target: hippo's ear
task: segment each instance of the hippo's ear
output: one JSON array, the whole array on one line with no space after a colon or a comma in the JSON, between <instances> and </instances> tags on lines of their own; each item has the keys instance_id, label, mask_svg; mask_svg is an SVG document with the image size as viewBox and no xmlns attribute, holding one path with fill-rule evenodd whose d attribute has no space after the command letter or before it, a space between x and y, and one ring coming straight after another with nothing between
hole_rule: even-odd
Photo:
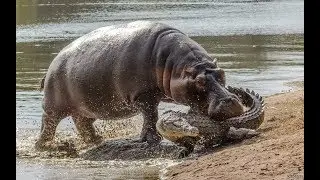
<instances>
[{"instance_id":1,"label":"hippo's ear","mask_svg":"<svg viewBox=\"0 0 320 180\"><path fill-rule=\"evenodd\" d=\"M217 67L217 58L214 58L212 62L213 66L216 67Z\"/></svg>"}]
</instances>

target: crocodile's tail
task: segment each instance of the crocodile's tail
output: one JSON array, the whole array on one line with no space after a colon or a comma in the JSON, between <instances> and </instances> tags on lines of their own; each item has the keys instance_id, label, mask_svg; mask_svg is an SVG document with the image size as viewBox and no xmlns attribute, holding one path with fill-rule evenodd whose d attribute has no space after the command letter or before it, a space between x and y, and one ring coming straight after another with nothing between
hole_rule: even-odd
<instances>
[{"instance_id":1,"label":"crocodile's tail","mask_svg":"<svg viewBox=\"0 0 320 180\"><path fill-rule=\"evenodd\" d=\"M44 84L46 76L45 74L44 77L40 80L39 84L40 83L39 91L42 91L44 88Z\"/></svg>"},{"instance_id":2,"label":"crocodile's tail","mask_svg":"<svg viewBox=\"0 0 320 180\"><path fill-rule=\"evenodd\" d=\"M235 94L242 99L243 104L250 107L250 109L249 109L242 114L236 117L232 117L224 121L231 127L240 128L257 129L262 123L264 119L264 106L265 106L263 98L257 93L253 91L250 92L249 88L245 90L241 88L237 88L228 86L228 91L229 91Z\"/></svg>"}]
</instances>

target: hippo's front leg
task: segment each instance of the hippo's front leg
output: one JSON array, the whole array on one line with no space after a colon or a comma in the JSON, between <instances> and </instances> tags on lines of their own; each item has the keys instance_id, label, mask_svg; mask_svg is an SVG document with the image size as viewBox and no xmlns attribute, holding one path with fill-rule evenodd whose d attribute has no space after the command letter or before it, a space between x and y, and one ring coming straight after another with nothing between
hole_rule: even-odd
<instances>
[{"instance_id":1,"label":"hippo's front leg","mask_svg":"<svg viewBox=\"0 0 320 180\"><path fill-rule=\"evenodd\" d=\"M162 138L156 129L156 123L158 120L158 106L160 99L160 97L158 101L155 95L149 95L153 93L146 93L148 94L143 94L138 97L136 103L136 105L140 110L143 116L143 120L144 120L142 129L140 137L140 141L145 142L149 144L158 144L162 139Z\"/></svg>"}]
</instances>

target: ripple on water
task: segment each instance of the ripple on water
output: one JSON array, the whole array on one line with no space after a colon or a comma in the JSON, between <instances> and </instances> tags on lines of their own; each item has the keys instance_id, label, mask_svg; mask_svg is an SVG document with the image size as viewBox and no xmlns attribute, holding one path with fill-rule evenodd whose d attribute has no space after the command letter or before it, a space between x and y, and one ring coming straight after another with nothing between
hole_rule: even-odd
<instances>
[{"instance_id":1,"label":"ripple on water","mask_svg":"<svg viewBox=\"0 0 320 180\"><path fill-rule=\"evenodd\" d=\"M36 158L32 160L17 159L17 164L20 164L17 167L17 179L21 179L23 177L29 179L33 179L37 178L44 179L55 179L60 177L64 177L64 179L90 179L95 176L94 180L95 179L159 179L160 170L170 165L176 164L180 162L166 159L152 159L144 161L87 161L79 159L38 159Z\"/></svg>"},{"instance_id":2,"label":"ripple on water","mask_svg":"<svg viewBox=\"0 0 320 180\"><path fill-rule=\"evenodd\" d=\"M96 179L132 179L130 178L139 179L159 179L159 174L160 170L172 164L179 163L179 160L173 160L160 158L143 160L133 161L114 160L110 161L92 161L75 158L66 157L61 154L46 152L39 152L34 150L34 143L36 140L35 134L37 134L39 130L35 129L24 130L21 134L17 128L17 134L20 134L20 137L17 137L16 148L17 179L34 179L38 178L43 179L54 179L64 177L64 179L87 179L93 177ZM79 148L81 141L74 132L65 131L57 133L57 141L64 141L75 142L77 148ZM78 152L83 152L86 150L83 149Z\"/></svg>"}]
</instances>

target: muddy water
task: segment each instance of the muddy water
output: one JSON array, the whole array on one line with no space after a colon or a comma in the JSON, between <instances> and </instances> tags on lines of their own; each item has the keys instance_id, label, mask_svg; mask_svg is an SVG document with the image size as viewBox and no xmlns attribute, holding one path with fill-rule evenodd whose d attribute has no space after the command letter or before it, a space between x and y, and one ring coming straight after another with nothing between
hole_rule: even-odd
<instances>
[{"instance_id":1,"label":"muddy water","mask_svg":"<svg viewBox=\"0 0 320 180\"><path fill-rule=\"evenodd\" d=\"M17 179L159 179L159 170L178 161L162 159L153 159L141 161L118 161L94 162L35 152L33 146L40 130L41 108L42 93L37 91L38 82L45 73L51 61L62 48L76 38L98 27L138 20L154 20L164 22L174 26L185 32L204 47L213 57L217 57L219 65L226 70L227 84L252 89L264 96L290 90L289 84L293 81L303 81L304 75L303 1L263 1L237 0L225 1L221 0L213 1L144 1L140 0L130 1L100 1L96 0L84 1L67 1L63 0L53 1L17 1L16 32L16 145L17 156L16 160L17 174ZM114 138L134 136L139 133L141 126L141 116L137 116L130 119L116 122L106 122L98 120L96 124L100 134L106 138ZM67 140L75 142L80 152L87 149L77 137L74 125L68 117L62 121L58 128L57 138L61 140ZM163 103L159 107L160 113L167 109L186 110L186 106L176 106L171 104Z\"/></svg>"}]
</instances>

